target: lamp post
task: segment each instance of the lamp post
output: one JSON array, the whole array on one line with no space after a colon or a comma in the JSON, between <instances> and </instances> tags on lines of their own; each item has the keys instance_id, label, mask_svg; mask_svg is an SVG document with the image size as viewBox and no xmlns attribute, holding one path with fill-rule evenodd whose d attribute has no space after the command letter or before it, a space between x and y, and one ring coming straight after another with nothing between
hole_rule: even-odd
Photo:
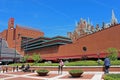
<instances>
[{"instance_id":1,"label":"lamp post","mask_svg":"<svg viewBox=\"0 0 120 80\"><path fill-rule=\"evenodd\" d=\"M97 53L98 59L97 63L98 61L98 65L100 65L100 53Z\"/></svg>"},{"instance_id":2,"label":"lamp post","mask_svg":"<svg viewBox=\"0 0 120 80\"><path fill-rule=\"evenodd\" d=\"M16 63L16 37L15 39L15 50L14 59L14 63Z\"/></svg>"},{"instance_id":3,"label":"lamp post","mask_svg":"<svg viewBox=\"0 0 120 80\"><path fill-rule=\"evenodd\" d=\"M100 57L100 53L97 53L98 59L98 61Z\"/></svg>"},{"instance_id":4,"label":"lamp post","mask_svg":"<svg viewBox=\"0 0 120 80\"><path fill-rule=\"evenodd\" d=\"M17 42L16 41L16 36L15 39L15 52L14 59L14 63L16 63L16 46ZM21 34L19 32L17 40L18 38L19 40L19 38Z\"/></svg>"},{"instance_id":5,"label":"lamp post","mask_svg":"<svg viewBox=\"0 0 120 80\"><path fill-rule=\"evenodd\" d=\"M27 52L28 42L28 38L26 38L26 39L25 43L26 41L25 46L25 53L27 56Z\"/></svg>"},{"instance_id":6,"label":"lamp post","mask_svg":"<svg viewBox=\"0 0 120 80\"><path fill-rule=\"evenodd\" d=\"M1 43L0 48L0 62L2 58L2 56L1 58L2 50L2 38L0 38L0 45Z\"/></svg>"}]
</instances>

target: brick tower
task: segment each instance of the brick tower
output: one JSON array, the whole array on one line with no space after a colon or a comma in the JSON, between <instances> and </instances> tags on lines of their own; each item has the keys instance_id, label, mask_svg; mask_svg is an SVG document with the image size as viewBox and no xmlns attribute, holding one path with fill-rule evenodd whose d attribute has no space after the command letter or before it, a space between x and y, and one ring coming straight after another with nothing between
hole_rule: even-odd
<instances>
[{"instance_id":1,"label":"brick tower","mask_svg":"<svg viewBox=\"0 0 120 80\"><path fill-rule=\"evenodd\" d=\"M15 35L14 22L14 18L10 18L8 22L8 27L7 36L7 40L9 48L14 48L14 42L15 38L14 33Z\"/></svg>"}]
</instances>

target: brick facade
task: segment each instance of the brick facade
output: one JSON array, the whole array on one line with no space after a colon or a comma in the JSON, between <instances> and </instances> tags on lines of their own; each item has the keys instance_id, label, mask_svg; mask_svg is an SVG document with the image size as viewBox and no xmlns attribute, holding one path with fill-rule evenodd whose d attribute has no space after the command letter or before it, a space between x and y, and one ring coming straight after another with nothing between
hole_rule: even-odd
<instances>
[{"instance_id":1,"label":"brick facade","mask_svg":"<svg viewBox=\"0 0 120 80\"><path fill-rule=\"evenodd\" d=\"M63 58L82 58L82 57L87 55L87 57L92 58L96 57L97 58L99 53L99 57L105 57L106 49L111 47L118 48L116 49L120 50L120 36L119 38L120 30L120 25L115 25L97 32L87 35L77 39L76 41L70 44L63 45L59 45L47 47L42 48L33 50L27 51L27 55L28 54L32 55L33 53L37 53L41 55L42 58L50 60L54 59ZM36 30L30 29L16 25L16 28L14 28L14 18L10 18L9 22L8 23L8 29L3 31L1 34L4 39L7 40L9 48L16 48L19 53L20 51L20 54L24 55L24 52L22 48L21 50L21 45L22 37L26 37L35 38L42 36L44 36L44 33L40 31ZM85 52L83 49L83 47L86 47L87 49Z\"/></svg>"},{"instance_id":2,"label":"brick facade","mask_svg":"<svg viewBox=\"0 0 120 80\"><path fill-rule=\"evenodd\" d=\"M34 30L27 28L17 25L16 26L15 28L14 25L14 18L10 18L8 22L8 29L3 31L2 33L1 31L2 38L3 38L7 41L9 49L10 48L16 48L17 51L23 55L24 55L24 51L21 50L21 43L22 39L21 38L23 37L36 38L40 36L44 36L44 33L40 31L36 30Z\"/></svg>"},{"instance_id":3,"label":"brick facade","mask_svg":"<svg viewBox=\"0 0 120 80\"><path fill-rule=\"evenodd\" d=\"M75 42L71 44L62 45L57 47L54 47L54 50L53 47L46 47L42 49L38 49L27 52L30 54L35 53L41 53L39 54L43 57L42 58L50 59L53 60L51 59L66 58L80 58L84 56L85 55L86 55L90 58L98 58L98 53L99 55L99 57L104 58L107 52L106 50L111 47L118 48L116 49L120 50L120 44L119 46L120 41L120 37L118 37L120 33L120 25L115 25L115 26L108 28L102 30L86 36L80 38ZM86 47L87 49L85 52L83 49L83 47Z\"/></svg>"}]
</instances>

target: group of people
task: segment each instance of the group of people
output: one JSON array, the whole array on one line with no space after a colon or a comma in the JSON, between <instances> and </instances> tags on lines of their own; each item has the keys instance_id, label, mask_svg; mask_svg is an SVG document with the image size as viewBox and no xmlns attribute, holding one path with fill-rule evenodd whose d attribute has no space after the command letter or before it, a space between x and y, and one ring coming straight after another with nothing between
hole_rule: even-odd
<instances>
[{"instance_id":1,"label":"group of people","mask_svg":"<svg viewBox=\"0 0 120 80\"><path fill-rule=\"evenodd\" d=\"M8 72L8 65L7 64L5 65L0 65L0 72L3 71L3 73L6 72Z\"/></svg>"},{"instance_id":2,"label":"group of people","mask_svg":"<svg viewBox=\"0 0 120 80\"><path fill-rule=\"evenodd\" d=\"M110 65L110 60L107 56L104 60L104 67L105 65L104 70L105 74L108 73L109 73L109 69L111 64ZM20 69L25 72L26 72L30 69L30 65L28 64L25 66L23 63L22 66L19 68L18 66L16 67L18 72L18 69ZM58 73L59 75L61 73L62 74L64 63L62 60L59 60ZM0 67L0 72L2 68L2 67ZM6 70L7 72L7 68L6 66ZM3 69L4 69L5 68L3 68Z\"/></svg>"},{"instance_id":3,"label":"group of people","mask_svg":"<svg viewBox=\"0 0 120 80\"><path fill-rule=\"evenodd\" d=\"M22 66L18 69L20 69L25 72L26 72L30 69L30 65L28 64L25 66L23 63Z\"/></svg>"}]
</instances>

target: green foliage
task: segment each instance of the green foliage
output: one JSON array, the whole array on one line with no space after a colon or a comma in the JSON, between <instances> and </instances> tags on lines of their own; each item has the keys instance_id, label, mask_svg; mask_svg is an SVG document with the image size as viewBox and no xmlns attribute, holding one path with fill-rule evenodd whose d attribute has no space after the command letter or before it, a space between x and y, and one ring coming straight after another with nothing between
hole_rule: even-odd
<instances>
[{"instance_id":1,"label":"green foliage","mask_svg":"<svg viewBox=\"0 0 120 80\"><path fill-rule=\"evenodd\" d=\"M32 57L32 59L33 59L35 63L37 63L42 60L42 59L39 54L34 53Z\"/></svg>"},{"instance_id":2,"label":"green foliage","mask_svg":"<svg viewBox=\"0 0 120 80\"><path fill-rule=\"evenodd\" d=\"M98 66L98 62L96 61L77 61L75 62L71 62L64 64L67 66ZM103 61L100 61L100 65L102 66L103 65Z\"/></svg>"},{"instance_id":3,"label":"green foliage","mask_svg":"<svg viewBox=\"0 0 120 80\"><path fill-rule=\"evenodd\" d=\"M41 69L37 70L38 75L41 76L46 76L47 75L49 71L45 69Z\"/></svg>"},{"instance_id":4,"label":"green foliage","mask_svg":"<svg viewBox=\"0 0 120 80\"><path fill-rule=\"evenodd\" d=\"M73 62L65 63L65 66L98 66L98 62L96 61L89 61L85 60L87 61L77 61ZM56 63L39 63L33 64L35 63L29 63L31 67L32 66L58 66L60 64ZM111 61L111 65L120 65L120 60L116 60L118 61ZM15 65L21 66L21 63L17 63L15 64L10 64L13 66L17 66ZM101 61L99 66L103 66L103 63L105 62Z\"/></svg>"},{"instance_id":5,"label":"green foliage","mask_svg":"<svg viewBox=\"0 0 120 80\"><path fill-rule=\"evenodd\" d=\"M70 74L79 73L83 73L83 71L81 70L70 70L69 72Z\"/></svg>"},{"instance_id":6,"label":"green foliage","mask_svg":"<svg viewBox=\"0 0 120 80\"><path fill-rule=\"evenodd\" d=\"M32 64L35 66L58 66L60 64L56 63L50 63L52 64L48 63L38 63L36 64Z\"/></svg>"},{"instance_id":7,"label":"green foliage","mask_svg":"<svg viewBox=\"0 0 120 80\"><path fill-rule=\"evenodd\" d=\"M104 80L113 80L115 79L109 76L104 76Z\"/></svg>"},{"instance_id":8,"label":"green foliage","mask_svg":"<svg viewBox=\"0 0 120 80\"><path fill-rule=\"evenodd\" d=\"M26 55L21 59L23 61L21 62L26 62L28 60L29 56L28 54Z\"/></svg>"},{"instance_id":9,"label":"green foliage","mask_svg":"<svg viewBox=\"0 0 120 80\"><path fill-rule=\"evenodd\" d=\"M37 73L48 73L49 71L45 69L41 69L37 70Z\"/></svg>"},{"instance_id":10,"label":"green foliage","mask_svg":"<svg viewBox=\"0 0 120 80\"><path fill-rule=\"evenodd\" d=\"M108 48L107 51L109 53L108 58L109 56L110 60L114 61L118 59L118 50L115 48Z\"/></svg>"},{"instance_id":11,"label":"green foliage","mask_svg":"<svg viewBox=\"0 0 120 80\"><path fill-rule=\"evenodd\" d=\"M104 80L120 80L120 74L108 74L104 76Z\"/></svg>"},{"instance_id":12,"label":"green foliage","mask_svg":"<svg viewBox=\"0 0 120 80\"><path fill-rule=\"evenodd\" d=\"M120 60L115 60L117 61L111 61L111 65L120 65Z\"/></svg>"}]
</instances>

